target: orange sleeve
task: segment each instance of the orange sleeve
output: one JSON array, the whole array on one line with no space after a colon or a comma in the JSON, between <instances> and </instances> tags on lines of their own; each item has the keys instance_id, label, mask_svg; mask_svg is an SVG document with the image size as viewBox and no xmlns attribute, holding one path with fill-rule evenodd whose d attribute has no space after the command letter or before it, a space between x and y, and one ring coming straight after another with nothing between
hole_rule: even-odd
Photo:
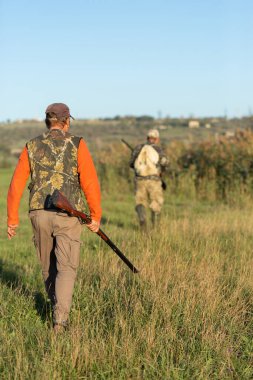
<instances>
[{"instance_id":1,"label":"orange sleeve","mask_svg":"<svg viewBox=\"0 0 253 380\"><path fill-rule=\"evenodd\" d=\"M30 168L27 148L25 147L20 155L18 163L16 167L9 187L7 199L7 214L8 218L7 221L8 225L14 225L19 223L18 209L19 209L20 202L27 180L30 174Z\"/></svg>"},{"instance_id":2,"label":"orange sleeve","mask_svg":"<svg viewBox=\"0 0 253 380\"><path fill-rule=\"evenodd\" d=\"M95 167L91 156L87 146L82 138L81 138L78 150L78 170L80 183L82 191L83 191L89 207L90 213L91 218L99 222L101 218L102 213L101 206L101 196L100 187Z\"/></svg>"}]
</instances>

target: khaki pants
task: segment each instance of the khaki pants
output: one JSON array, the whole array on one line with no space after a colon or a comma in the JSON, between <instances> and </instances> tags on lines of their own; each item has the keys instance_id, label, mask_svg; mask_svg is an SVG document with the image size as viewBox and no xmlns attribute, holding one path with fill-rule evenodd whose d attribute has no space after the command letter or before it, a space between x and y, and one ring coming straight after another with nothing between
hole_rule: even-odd
<instances>
[{"instance_id":1,"label":"khaki pants","mask_svg":"<svg viewBox=\"0 0 253 380\"><path fill-rule=\"evenodd\" d=\"M80 251L80 238L82 226L76 217L70 217L65 213L61 213L53 211L36 210L29 213L34 233L34 241L41 267L47 293L54 307L54 323L66 324L71 306L74 284L79 263Z\"/></svg>"},{"instance_id":2,"label":"khaki pants","mask_svg":"<svg viewBox=\"0 0 253 380\"><path fill-rule=\"evenodd\" d=\"M162 186L161 185L161 181L154 180L148 179L143 180L141 179L136 179L135 182L135 199L136 205L140 204L146 207L148 207L155 213L160 213L164 201L163 194Z\"/></svg>"}]
</instances>

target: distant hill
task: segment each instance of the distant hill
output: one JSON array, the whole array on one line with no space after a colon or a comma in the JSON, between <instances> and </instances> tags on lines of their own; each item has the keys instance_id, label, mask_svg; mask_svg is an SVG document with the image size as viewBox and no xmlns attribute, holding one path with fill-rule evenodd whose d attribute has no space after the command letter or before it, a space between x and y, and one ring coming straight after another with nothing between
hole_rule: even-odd
<instances>
[{"instance_id":1,"label":"distant hill","mask_svg":"<svg viewBox=\"0 0 253 380\"><path fill-rule=\"evenodd\" d=\"M127 116L123 117L119 116L112 118L85 120L76 120L72 122L71 127L72 133L84 138L93 154L96 154L96 151L101 149L112 143L121 142L122 138L126 139L132 146L146 140L147 131L151 128L158 128L160 131L161 141L164 146L174 140L190 140L191 142L204 140L213 135L231 133L239 129L253 129L253 117L249 117L229 119L222 117L196 118L168 118L156 119L147 115L142 116ZM19 152L28 140L42 133L46 130L44 121L32 120L19 120L14 122L10 122L0 123L0 156L8 160L13 156L15 160ZM197 121L194 128L189 128L190 121Z\"/></svg>"}]
</instances>

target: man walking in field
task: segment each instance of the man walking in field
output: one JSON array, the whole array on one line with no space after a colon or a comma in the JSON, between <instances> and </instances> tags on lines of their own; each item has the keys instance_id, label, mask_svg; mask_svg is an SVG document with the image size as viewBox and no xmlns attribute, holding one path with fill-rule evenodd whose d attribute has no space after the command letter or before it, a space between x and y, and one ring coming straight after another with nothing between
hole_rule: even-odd
<instances>
[{"instance_id":1,"label":"man walking in field","mask_svg":"<svg viewBox=\"0 0 253 380\"><path fill-rule=\"evenodd\" d=\"M134 169L135 173L135 199L136 205L135 210L136 210L141 228L145 229L147 225L146 214L146 207L151 208L151 220L154 227L159 218L162 206L164 201L161 177L162 172L168 164L168 160L159 144L160 141L159 136L159 131L155 129L150 129L147 135L147 142L137 146L133 149L130 161L130 167Z\"/></svg>"},{"instance_id":2,"label":"man walking in field","mask_svg":"<svg viewBox=\"0 0 253 380\"><path fill-rule=\"evenodd\" d=\"M7 201L8 215L8 238L11 239L15 234L19 223L18 212L20 201L29 175L31 175L29 205L29 213L34 235L34 241L41 266L46 289L53 306L53 315L54 331L58 332L66 327L71 305L75 279L79 263L81 226L78 218L69 216L63 212L59 212L50 205L50 197L55 189L61 191L68 199L75 209L82 211L84 206L81 189L86 197L92 221L87 226L93 233L99 230L101 216L100 189L96 171L89 151L83 139L69 133L71 115L68 106L62 103L54 103L47 107L45 121L48 131L28 142L22 152L17 165L9 188Z\"/></svg>"}]
</instances>

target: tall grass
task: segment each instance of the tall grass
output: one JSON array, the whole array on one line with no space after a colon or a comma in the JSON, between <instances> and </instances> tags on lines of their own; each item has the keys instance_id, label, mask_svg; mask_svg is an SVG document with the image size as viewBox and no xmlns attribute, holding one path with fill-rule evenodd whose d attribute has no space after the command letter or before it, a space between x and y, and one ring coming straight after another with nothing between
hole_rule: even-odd
<instances>
[{"instance_id":1,"label":"tall grass","mask_svg":"<svg viewBox=\"0 0 253 380\"><path fill-rule=\"evenodd\" d=\"M75 289L70 326L67 332L56 338L52 332L51 312L44 290L39 267L31 240L32 235L26 212L26 195L21 205L21 220L18 236L9 243L4 235L5 223L5 198L11 171L1 170L0 206L2 215L0 242L1 246L0 321L0 377L6 379L251 379L253 375L253 269L252 237L253 223L253 207L247 198L239 205L232 206L205 201L191 200L168 193L161 224L157 229L150 229L146 236L139 231L134 212L134 200L130 193L120 189L115 183L114 191L104 190L103 202L104 216L103 229L141 271L139 275L133 275L109 248L96 236L84 229L82 238L81 263Z\"/></svg>"}]
</instances>

